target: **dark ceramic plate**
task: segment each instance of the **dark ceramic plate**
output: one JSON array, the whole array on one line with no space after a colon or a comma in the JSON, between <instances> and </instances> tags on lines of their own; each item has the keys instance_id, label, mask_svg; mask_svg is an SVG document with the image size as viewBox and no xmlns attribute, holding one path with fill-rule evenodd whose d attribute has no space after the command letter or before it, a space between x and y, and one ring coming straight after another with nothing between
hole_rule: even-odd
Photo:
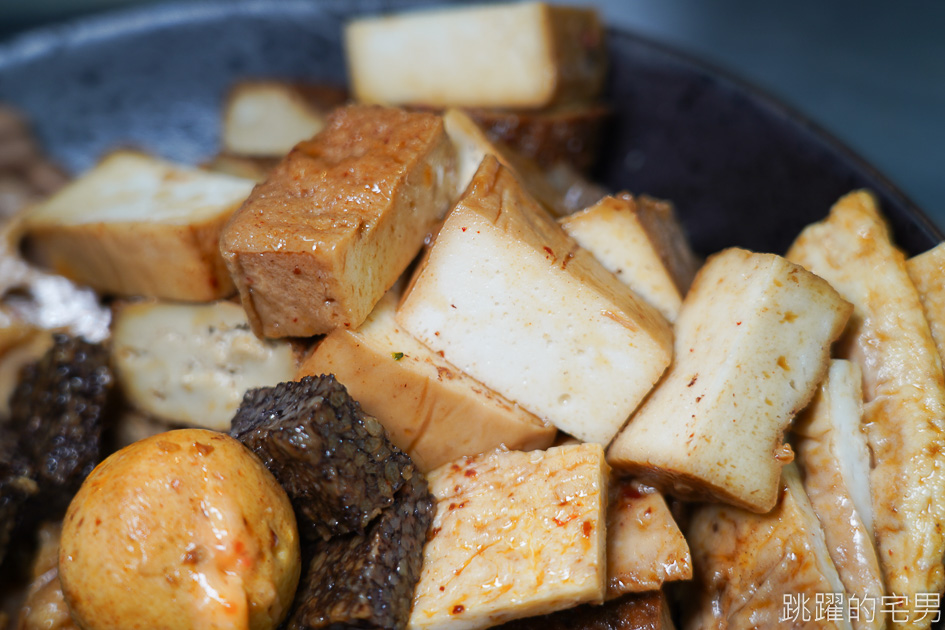
<instances>
[{"instance_id":1,"label":"dark ceramic plate","mask_svg":"<svg viewBox=\"0 0 945 630\"><path fill-rule=\"evenodd\" d=\"M221 100L228 86L240 76L271 76L343 82L345 74L340 42L341 23L354 14L433 4L431 0L384 1L380 0L259 1L217 2L157 5L40 31L0 47L0 101L10 101L31 114L42 139L55 158L74 172L91 166L100 155L117 145L136 145L176 160L199 162L217 151ZM820 129L751 87L665 47L627 33L611 32L612 69L607 96L617 113L599 169L599 179L611 188L673 199L697 249L704 254L731 245L782 253L804 225L824 216L835 199L854 188L868 187L878 195L900 245L915 254L942 240L942 234L923 213L881 175Z\"/></svg>"}]
</instances>

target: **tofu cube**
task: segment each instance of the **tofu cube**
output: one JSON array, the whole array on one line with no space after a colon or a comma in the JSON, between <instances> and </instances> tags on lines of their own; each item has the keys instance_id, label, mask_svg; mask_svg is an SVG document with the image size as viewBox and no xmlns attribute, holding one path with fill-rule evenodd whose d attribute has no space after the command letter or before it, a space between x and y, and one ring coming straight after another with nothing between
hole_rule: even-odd
<instances>
[{"instance_id":1,"label":"tofu cube","mask_svg":"<svg viewBox=\"0 0 945 630\"><path fill-rule=\"evenodd\" d=\"M659 492L634 480L619 479L612 482L607 517L607 598L612 599L625 594L659 590L664 582L692 579L692 564L689 547L664 498Z\"/></svg>"},{"instance_id":2,"label":"tofu cube","mask_svg":"<svg viewBox=\"0 0 945 630\"><path fill-rule=\"evenodd\" d=\"M106 293L128 296L145 296L188 301L209 301L232 294L234 287L219 252L219 236L224 224L249 194L253 186L252 181L177 165L142 154L124 151L111 154L91 170L30 210L23 220L25 234L40 259L57 273Z\"/></svg>"},{"instance_id":3,"label":"tofu cube","mask_svg":"<svg viewBox=\"0 0 945 630\"><path fill-rule=\"evenodd\" d=\"M410 455L419 469L426 472L461 457L491 451L501 445L513 450L544 449L551 445L556 434L556 429L465 374L411 336L395 320L395 309L399 296L390 291L378 304L367 320L356 330L336 329L322 340L300 367L297 377L333 373L361 405L365 412L377 418L385 427L392 442Z\"/></svg>"},{"instance_id":4,"label":"tofu cube","mask_svg":"<svg viewBox=\"0 0 945 630\"><path fill-rule=\"evenodd\" d=\"M308 336L326 333L337 327L357 328L412 260L447 209L454 187L454 153L439 116L371 106L352 106L334 111L323 133L296 146L259 186L227 225L221 237L221 249L255 333L265 337Z\"/></svg>"},{"instance_id":5,"label":"tofu cube","mask_svg":"<svg viewBox=\"0 0 945 630\"><path fill-rule=\"evenodd\" d=\"M776 504L781 467L793 458L790 447L783 444L783 433L796 413L809 402L828 368L831 343L842 333L852 308L826 281L781 257L732 248L710 257L698 274L684 302L676 326L675 360L668 373L612 444L607 455L610 464L682 498L711 498L759 512L768 512Z\"/></svg>"},{"instance_id":6,"label":"tofu cube","mask_svg":"<svg viewBox=\"0 0 945 630\"><path fill-rule=\"evenodd\" d=\"M689 598L682 628L819 628L825 630L847 630L851 628L844 587L831 560L822 529L805 493L797 467L792 464L783 467L783 478L779 485L780 500L775 508L767 514L757 514L729 506L708 503L696 509L687 532L697 576L694 582L699 587ZM839 610L829 618L825 615L814 624L799 616L795 624L786 605L806 595L812 609L817 594L831 594L838 599ZM862 601L863 593L849 593ZM883 617L877 608L875 617Z\"/></svg>"},{"instance_id":7,"label":"tofu cube","mask_svg":"<svg viewBox=\"0 0 945 630\"><path fill-rule=\"evenodd\" d=\"M294 350L287 342L258 339L251 331L244 310L237 304L228 301L197 305L154 302L136 302L118 307L114 320L111 351L117 378L125 396L135 408L167 422L228 432L232 419L248 389L273 385L293 379L297 366Z\"/></svg>"},{"instance_id":8,"label":"tofu cube","mask_svg":"<svg viewBox=\"0 0 945 630\"><path fill-rule=\"evenodd\" d=\"M437 469L427 476L437 503L431 534L424 549L423 567L408 626L412 630L465 630L489 627L513 619L547 613L585 603L603 601L605 573L605 522L607 468L600 445L584 444L531 452L500 451L458 460Z\"/></svg>"},{"instance_id":9,"label":"tofu cube","mask_svg":"<svg viewBox=\"0 0 945 630\"><path fill-rule=\"evenodd\" d=\"M667 322L574 242L537 203L524 192L517 179L491 156L486 157L464 196L449 214L431 249L418 268L397 313L398 322L415 337L463 371L556 427L585 441L607 444L663 373L671 359L672 332Z\"/></svg>"},{"instance_id":10,"label":"tofu cube","mask_svg":"<svg viewBox=\"0 0 945 630\"><path fill-rule=\"evenodd\" d=\"M456 199L464 193L486 155L492 155L504 166L514 172L525 189L547 210L556 216L567 214L563 195L552 185L546 173L542 171L534 161L519 154L509 147L490 139L483 128L465 112L457 109L447 109L443 115L444 126L456 150L457 162Z\"/></svg>"},{"instance_id":11,"label":"tofu cube","mask_svg":"<svg viewBox=\"0 0 945 630\"><path fill-rule=\"evenodd\" d=\"M343 89L325 85L300 84L270 80L245 80L233 86L226 99L223 115L222 143L225 151L237 155L261 157L283 157L299 142L309 139L325 127L328 111L344 103L346 95Z\"/></svg>"},{"instance_id":12,"label":"tofu cube","mask_svg":"<svg viewBox=\"0 0 945 630\"><path fill-rule=\"evenodd\" d=\"M459 106L538 108L560 103L594 100L602 89L606 68L604 32L595 10L554 6L537 1L417 11L391 16L361 18L348 24L343 37L353 93L358 101L385 104L414 104L438 107Z\"/></svg>"},{"instance_id":13,"label":"tofu cube","mask_svg":"<svg viewBox=\"0 0 945 630\"><path fill-rule=\"evenodd\" d=\"M646 197L635 198L627 192L614 196L608 196L590 208L562 218L561 225L580 245L589 251L609 270L641 297L656 308L671 322L675 321L683 299L699 266L699 261L691 249L671 204Z\"/></svg>"}]
</instances>

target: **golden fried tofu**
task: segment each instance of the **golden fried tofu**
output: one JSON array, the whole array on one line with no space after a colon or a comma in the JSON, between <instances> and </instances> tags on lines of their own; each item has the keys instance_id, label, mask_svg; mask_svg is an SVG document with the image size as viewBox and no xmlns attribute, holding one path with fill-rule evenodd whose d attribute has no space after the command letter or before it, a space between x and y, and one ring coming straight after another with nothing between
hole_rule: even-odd
<instances>
[{"instance_id":1,"label":"golden fried tofu","mask_svg":"<svg viewBox=\"0 0 945 630\"><path fill-rule=\"evenodd\" d=\"M945 362L945 242L921 254L907 260L907 271L919 294L932 336L941 357Z\"/></svg>"},{"instance_id":2,"label":"golden fried tofu","mask_svg":"<svg viewBox=\"0 0 945 630\"><path fill-rule=\"evenodd\" d=\"M945 522L945 467L945 390L941 362L922 308L919 292L910 279L904 255L892 243L889 230L873 196L862 190L846 195L835 204L826 219L805 228L788 251L787 257L827 280L855 309L838 355L858 363L863 373L864 418L873 464L870 477L874 523L873 528L887 590L913 601L916 595L945 591L945 534L941 525ZM904 627L929 628L932 617L909 605L896 611L911 619Z\"/></svg>"},{"instance_id":3,"label":"golden fried tofu","mask_svg":"<svg viewBox=\"0 0 945 630\"><path fill-rule=\"evenodd\" d=\"M869 479L870 455L862 421L862 376L858 364L843 360L832 360L827 376L814 398L792 427L797 465L813 509L823 529L829 552L847 593L881 602L885 592L872 533L872 510ZM865 617L851 622L857 630L878 630L884 626L884 618L879 615L868 621Z\"/></svg>"},{"instance_id":4,"label":"golden fried tofu","mask_svg":"<svg viewBox=\"0 0 945 630\"><path fill-rule=\"evenodd\" d=\"M484 628L513 619L556 611L583 603L603 601L605 586L605 517L608 471L600 445L582 444L530 452L498 451L446 464L427 475L437 502L431 534L425 547L422 571L407 628L413 630L468 630Z\"/></svg>"},{"instance_id":5,"label":"golden fried tofu","mask_svg":"<svg viewBox=\"0 0 945 630\"><path fill-rule=\"evenodd\" d=\"M221 235L221 249L255 333L266 337L307 336L326 333L337 327L357 328L420 250L424 240L447 209L454 187L454 154L439 116L371 106L351 106L334 111L323 133L296 146L233 216Z\"/></svg>"},{"instance_id":6,"label":"golden fried tofu","mask_svg":"<svg viewBox=\"0 0 945 630\"><path fill-rule=\"evenodd\" d=\"M744 630L786 627L813 630L850 630L848 599L828 551L823 532L802 485L796 466L791 463L782 469L778 504L767 514L759 514L720 504L705 504L696 509L687 533L692 552L696 576L694 597L689 597L682 628L693 630ZM814 608L818 592L823 600L835 607L829 619L826 612L817 613Z\"/></svg>"}]
</instances>

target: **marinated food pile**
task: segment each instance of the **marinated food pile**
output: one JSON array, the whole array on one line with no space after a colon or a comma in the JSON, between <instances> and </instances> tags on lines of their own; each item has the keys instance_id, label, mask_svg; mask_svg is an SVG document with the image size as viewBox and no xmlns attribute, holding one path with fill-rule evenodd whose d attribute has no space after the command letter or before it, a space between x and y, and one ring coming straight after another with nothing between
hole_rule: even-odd
<instances>
[{"instance_id":1,"label":"marinated food pile","mask_svg":"<svg viewBox=\"0 0 945 630\"><path fill-rule=\"evenodd\" d=\"M610 114L601 94L607 66L603 29L594 10L519 2L355 19L344 31L350 88L248 79L233 87L223 106L223 151L201 168L172 163L141 151L117 150L61 188L46 159L33 150L29 167L0 173L34 187L3 225L0 259L0 582L10 628L469 629L931 628L937 621L945 580L945 244L909 259L896 247L875 197L853 190L800 233L785 255L731 248L702 257L693 252L671 202L599 187L587 179Z\"/></svg>"}]
</instances>

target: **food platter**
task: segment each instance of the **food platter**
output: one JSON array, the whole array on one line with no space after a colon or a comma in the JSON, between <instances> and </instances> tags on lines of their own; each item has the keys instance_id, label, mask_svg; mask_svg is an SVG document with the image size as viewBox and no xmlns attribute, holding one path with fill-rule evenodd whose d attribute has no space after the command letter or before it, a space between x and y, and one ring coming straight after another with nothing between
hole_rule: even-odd
<instances>
[{"instance_id":1,"label":"food platter","mask_svg":"<svg viewBox=\"0 0 945 630\"><path fill-rule=\"evenodd\" d=\"M228 89L240 78L269 77L341 84L346 80L340 29L351 16L435 4L427 0L356 2L325 0L319 3L246 1L156 5L33 32L0 47L0 102L8 102L27 113L49 154L72 173L82 172L115 147L139 148L177 161L198 164L211 159L219 150L221 104ZM822 218L837 199L852 189L870 188L876 195L899 243L910 255L922 252L943 239L937 227L889 181L825 132L775 100L723 72L630 32L608 31L611 66L605 98L613 111L595 178L611 190L627 190L673 200L696 251L704 255L732 245L782 254L803 226Z\"/></svg>"},{"instance_id":2,"label":"food platter","mask_svg":"<svg viewBox=\"0 0 945 630\"><path fill-rule=\"evenodd\" d=\"M217 151L220 106L226 90L237 78L266 76L344 82L340 25L352 15L435 4L429 0L348 2L344 0L266 2L251 0L237 2L175 3L154 5L45 29L21 37L0 48L0 98L28 111L45 146L69 171L81 171L114 146L137 146L173 159L198 163ZM821 129L762 92L703 63L634 34L610 30L611 71L606 93L615 113L598 169L599 179L609 187L673 200L698 252L707 253L732 244L781 253L804 225L825 215L832 202L851 189L867 187L876 192L900 245L914 255L942 239L941 232L908 198L878 172Z\"/></svg>"}]
</instances>

